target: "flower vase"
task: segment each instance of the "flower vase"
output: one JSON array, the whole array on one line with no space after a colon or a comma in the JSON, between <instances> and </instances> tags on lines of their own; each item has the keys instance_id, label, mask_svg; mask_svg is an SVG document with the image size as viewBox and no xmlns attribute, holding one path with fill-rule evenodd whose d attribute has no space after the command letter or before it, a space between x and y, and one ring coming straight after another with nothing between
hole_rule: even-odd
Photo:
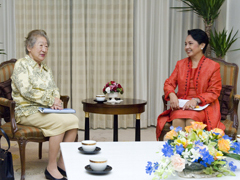
<instances>
[{"instance_id":1,"label":"flower vase","mask_svg":"<svg viewBox=\"0 0 240 180\"><path fill-rule=\"evenodd\" d=\"M185 169L181 172L177 172L178 176L184 178L207 178L216 177L217 173L210 174L206 174L202 171L206 168L201 164L199 163L193 163L195 162L191 163L191 165L186 164Z\"/></svg>"},{"instance_id":2,"label":"flower vase","mask_svg":"<svg viewBox=\"0 0 240 180\"><path fill-rule=\"evenodd\" d=\"M115 103L118 101L114 98L117 98L119 94L118 92L112 92L108 94L108 97L112 99L110 100L108 101L114 103Z\"/></svg>"}]
</instances>

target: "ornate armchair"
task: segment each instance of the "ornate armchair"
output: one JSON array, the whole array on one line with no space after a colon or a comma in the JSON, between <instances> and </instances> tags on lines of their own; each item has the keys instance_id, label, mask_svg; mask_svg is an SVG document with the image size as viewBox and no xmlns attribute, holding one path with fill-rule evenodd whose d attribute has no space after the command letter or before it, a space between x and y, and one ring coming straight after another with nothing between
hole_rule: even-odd
<instances>
[{"instance_id":1,"label":"ornate armchair","mask_svg":"<svg viewBox=\"0 0 240 180\"><path fill-rule=\"evenodd\" d=\"M222 81L222 89L221 93L219 97L219 101L221 109L220 108L221 114L221 122L226 126L225 133L226 134L234 139L236 138L237 133L239 124L238 115L238 104L240 99L240 95L237 95L237 81L239 68L236 64L227 62L221 59L214 58L210 58L220 64L220 70ZM170 129L171 123L166 123L159 138L160 141L162 141L164 136ZM164 106L164 112L167 108L167 103L164 98L164 96L162 96L162 98Z\"/></svg>"},{"instance_id":2,"label":"ornate armchair","mask_svg":"<svg viewBox=\"0 0 240 180\"><path fill-rule=\"evenodd\" d=\"M29 126L20 125L16 124L14 112L15 112L15 103L12 99L11 94L12 91L11 86L11 80L10 78L12 74L16 60L17 59L11 59L11 60L4 62L0 64L0 125L2 129L6 132L9 137L10 141L17 141L19 146L20 157L21 165L21 180L25 180L25 149L27 142L35 142L39 143L39 151L38 155L40 160L42 157L42 143L49 140L49 138L48 137L44 137L42 132L41 129L35 127ZM69 100L69 96L61 96L61 99L64 103L64 108L67 108L67 104ZM6 123L2 125L1 123L2 117ZM1 139L2 134L0 132L0 141Z\"/></svg>"}]
</instances>

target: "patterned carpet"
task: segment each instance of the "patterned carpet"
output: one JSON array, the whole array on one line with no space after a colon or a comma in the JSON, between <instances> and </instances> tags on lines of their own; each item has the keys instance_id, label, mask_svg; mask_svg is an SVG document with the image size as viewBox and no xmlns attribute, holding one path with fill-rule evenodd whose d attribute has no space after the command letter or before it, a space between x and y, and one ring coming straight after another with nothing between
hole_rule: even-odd
<instances>
[{"instance_id":1,"label":"patterned carpet","mask_svg":"<svg viewBox=\"0 0 240 180\"><path fill-rule=\"evenodd\" d=\"M26 180L45 180L44 171L47 165L48 159L48 142L43 143L43 148L42 159L38 159L38 143L36 143L28 142L26 148ZM13 159L14 170L15 180L19 180L21 175L21 168L20 161L18 144L16 142L12 141L11 140L11 145L10 152L12 153ZM113 139L113 133L112 129L102 130L104 129L99 129L97 130L90 130L90 135L91 139L93 139L99 142L108 141L112 141ZM134 141L135 137L135 129L119 129L119 141ZM151 128L143 129L141 131L141 140L144 141L155 141L155 127L149 127ZM84 131L79 131L78 133L79 137L79 141L82 141L84 137ZM2 138L1 143L2 147L7 147L7 144L4 138Z\"/></svg>"}]
</instances>

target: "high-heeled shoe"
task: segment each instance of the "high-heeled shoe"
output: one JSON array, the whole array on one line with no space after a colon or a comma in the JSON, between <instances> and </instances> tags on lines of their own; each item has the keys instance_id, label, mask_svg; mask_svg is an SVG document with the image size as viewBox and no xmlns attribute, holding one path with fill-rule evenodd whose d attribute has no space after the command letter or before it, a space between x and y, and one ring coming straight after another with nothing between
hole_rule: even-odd
<instances>
[{"instance_id":1,"label":"high-heeled shoe","mask_svg":"<svg viewBox=\"0 0 240 180\"><path fill-rule=\"evenodd\" d=\"M47 169L45 169L45 175L46 179L53 180L68 180L64 177L60 179L55 178L49 173Z\"/></svg>"},{"instance_id":2,"label":"high-heeled shoe","mask_svg":"<svg viewBox=\"0 0 240 180\"><path fill-rule=\"evenodd\" d=\"M59 167L57 167L59 171L62 175L66 177L67 175L66 176L66 171L62 169Z\"/></svg>"}]
</instances>

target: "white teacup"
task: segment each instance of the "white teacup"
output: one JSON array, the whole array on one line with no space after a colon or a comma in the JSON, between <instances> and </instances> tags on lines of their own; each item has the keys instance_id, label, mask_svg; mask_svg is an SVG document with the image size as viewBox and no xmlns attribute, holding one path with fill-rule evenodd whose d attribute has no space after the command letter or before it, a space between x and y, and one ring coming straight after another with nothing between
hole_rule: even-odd
<instances>
[{"instance_id":1,"label":"white teacup","mask_svg":"<svg viewBox=\"0 0 240 180\"><path fill-rule=\"evenodd\" d=\"M96 148L96 141L92 140L84 140L80 143L82 143L82 147L84 151L89 152L91 152L95 150Z\"/></svg>"},{"instance_id":2,"label":"white teacup","mask_svg":"<svg viewBox=\"0 0 240 180\"><path fill-rule=\"evenodd\" d=\"M239 143L240 141L240 133L238 136L237 134L237 139L236 139Z\"/></svg>"},{"instance_id":3,"label":"white teacup","mask_svg":"<svg viewBox=\"0 0 240 180\"><path fill-rule=\"evenodd\" d=\"M104 101L105 99L105 95L96 95L96 100L99 101Z\"/></svg>"},{"instance_id":4,"label":"white teacup","mask_svg":"<svg viewBox=\"0 0 240 180\"><path fill-rule=\"evenodd\" d=\"M90 168L91 166L92 170L97 171L102 171L106 169L107 165L107 159L103 157L93 157L89 159L90 163Z\"/></svg>"}]
</instances>

